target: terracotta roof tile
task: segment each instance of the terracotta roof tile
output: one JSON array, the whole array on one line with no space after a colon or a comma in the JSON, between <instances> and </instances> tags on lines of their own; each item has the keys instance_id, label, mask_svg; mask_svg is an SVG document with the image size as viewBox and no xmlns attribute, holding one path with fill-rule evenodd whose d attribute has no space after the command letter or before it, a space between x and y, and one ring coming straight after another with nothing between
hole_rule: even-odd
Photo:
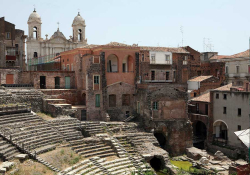
<instances>
[{"instance_id":1,"label":"terracotta roof tile","mask_svg":"<svg viewBox=\"0 0 250 175\"><path fill-rule=\"evenodd\" d=\"M189 80L187 81L196 81L200 82L210 78L214 76L211 75L209 76L199 76Z\"/></svg>"},{"instance_id":2,"label":"terracotta roof tile","mask_svg":"<svg viewBox=\"0 0 250 175\"><path fill-rule=\"evenodd\" d=\"M157 51L171 52L174 53L189 53L186 49L179 47L159 47L143 46L139 46L141 50Z\"/></svg>"},{"instance_id":3,"label":"terracotta roof tile","mask_svg":"<svg viewBox=\"0 0 250 175\"><path fill-rule=\"evenodd\" d=\"M190 100L193 101L207 102L210 102L210 92L211 91L207 92L199 96L192 99Z\"/></svg>"},{"instance_id":4,"label":"terracotta roof tile","mask_svg":"<svg viewBox=\"0 0 250 175\"><path fill-rule=\"evenodd\" d=\"M214 60L217 59L217 60L221 59L234 58L249 57L249 49L248 50L232 55L215 55L210 58L210 60Z\"/></svg>"},{"instance_id":5,"label":"terracotta roof tile","mask_svg":"<svg viewBox=\"0 0 250 175\"><path fill-rule=\"evenodd\" d=\"M229 84L215 89L215 90L222 91L230 91L231 86L232 88L232 83Z\"/></svg>"}]
</instances>

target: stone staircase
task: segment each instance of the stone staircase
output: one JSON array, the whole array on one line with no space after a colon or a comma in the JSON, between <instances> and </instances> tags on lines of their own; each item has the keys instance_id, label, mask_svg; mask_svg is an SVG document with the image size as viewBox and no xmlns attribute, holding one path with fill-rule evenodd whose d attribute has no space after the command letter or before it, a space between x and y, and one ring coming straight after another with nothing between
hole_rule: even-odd
<instances>
[{"instance_id":1,"label":"stone staircase","mask_svg":"<svg viewBox=\"0 0 250 175\"><path fill-rule=\"evenodd\" d=\"M74 118L64 118L60 119L57 119L49 121L50 125L54 127L62 136L66 141L79 140L80 140L84 138L80 130L81 130L80 121Z\"/></svg>"},{"instance_id":2,"label":"stone staircase","mask_svg":"<svg viewBox=\"0 0 250 175\"><path fill-rule=\"evenodd\" d=\"M154 144L154 145L159 147L159 143L158 141L153 134L153 133L138 132L136 133L128 133L127 137L128 137L130 141L134 146L139 147L144 143L146 142L150 142Z\"/></svg>"},{"instance_id":3,"label":"stone staircase","mask_svg":"<svg viewBox=\"0 0 250 175\"><path fill-rule=\"evenodd\" d=\"M107 132L105 130L105 127L102 126L100 122L90 121L81 121L81 125L86 135L91 136L93 136L97 134L103 133Z\"/></svg>"},{"instance_id":4,"label":"stone staircase","mask_svg":"<svg viewBox=\"0 0 250 175\"><path fill-rule=\"evenodd\" d=\"M129 139L125 136L116 136L115 136L117 140L118 138L119 143L125 148L126 152L127 152L131 155L134 156L138 156L138 152L137 152L132 144Z\"/></svg>"},{"instance_id":5,"label":"stone staircase","mask_svg":"<svg viewBox=\"0 0 250 175\"><path fill-rule=\"evenodd\" d=\"M135 116L129 116L129 117L122 121L127 122L128 122L135 118Z\"/></svg>"},{"instance_id":6,"label":"stone staircase","mask_svg":"<svg viewBox=\"0 0 250 175\"><path fill-rule=\"evenodd\" d=\"M3 160L10 160L16 156L18 154L20 154L19 150L14 146L7 141L5 140L1 137L0 138L0 158Z\"/></svg>"},{"instance_id":7,"label":"stone staircase","mask_svg":"<svg viewBox=\"0 0 250 175\"><path fill-rule=\"evenodd\" d=\"M79 154L86 158L97 157L95 156L102 157L116 156L116 154L115 152L110 145L105 144L104 142L100 140L98 141L96 140L92 142L86 142L86 139L80 139L82 140L78 140L70 141L71 146L74 151Z\"/></svg>"}]
</instances>

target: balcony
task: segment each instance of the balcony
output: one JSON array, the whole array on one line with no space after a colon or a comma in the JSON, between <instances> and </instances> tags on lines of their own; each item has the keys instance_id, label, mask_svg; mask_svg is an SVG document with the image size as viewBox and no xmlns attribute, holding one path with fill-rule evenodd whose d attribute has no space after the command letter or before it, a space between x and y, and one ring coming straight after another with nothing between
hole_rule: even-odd
<instances>
[{"instance_id":1,"label":"balcony","mask_svg":"<svg viewBox=\"0 0 250 175\"><path fill-rule=\"evenodd\" d=\"M152 83L171 83L174 81L172 80L143 80L143 82Z\"/></svg>"},{"instance_id":2,"label":"balcony","mask_svg":"<svg viewBox=\"0 0 250 175\"><path fill-rule=\"evenodd\" d=\"M160 61L154 60L150 60L150 64L159 65L172 65L172 61L171 60L167 61Z\"/></svg>"},{"instance_id":3,"label":"balcony","mask_svg":"<svg viewBox=\"0 0 250 175\"><path fill-rule=\"evenodd\" d=\"M6 61L16 61L16 56L10 55L6 55Z\"/></svg>"}]
</instances>

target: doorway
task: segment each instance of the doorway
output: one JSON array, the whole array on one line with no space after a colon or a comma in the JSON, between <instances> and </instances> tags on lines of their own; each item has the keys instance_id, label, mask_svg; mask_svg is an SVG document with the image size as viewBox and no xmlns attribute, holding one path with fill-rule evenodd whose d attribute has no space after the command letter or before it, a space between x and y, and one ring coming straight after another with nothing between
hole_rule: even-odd
<instances>
[{"instance_id":1,"label":"doorway","mask_svg":"<svg viewBox=\"0 0 250 175\"><path fill-rule=\"evenodd\" d=\"M40 76L40 89L45 89L46 87L46 76Z\"/></svg>"},{"instance_id":2,"label":"doorway","mask_svg":"<svg viewBox=\"0 0 250 175\"><path fill-rule=\"evenodd\" d=\"M150 164L152 168L156 171L157 171L161 170L163 166L162 165L161 159L154 157L150 160Z\"/></svg>"},{"instance_id":3,"label":"doorway","mask_svg":"<svg viewBox=\"0 0 250 175\"><path fill-rule=\"evenodd\" d=\"M60 89L60 77L55 77L55 89Z\"/></svg>"},{"instance_id":4,"label":"doorway","mask_svg":"<svg viewBox=\"0 0 250 175\"><path fill-rule=\"evenodd\" d=\"M70 89L70 77L65 77L65 89Z\"/></svg>"},{"instance_id":5,"label":"doorway","mask_svg":"<svg viewBox=\"0 0 250 175\"><path fill-rule=\"evenodd\" d=\"M86 115L86 110L81 110L81 121L86 121L87 120Z\"/></svg>"}]
</instances>

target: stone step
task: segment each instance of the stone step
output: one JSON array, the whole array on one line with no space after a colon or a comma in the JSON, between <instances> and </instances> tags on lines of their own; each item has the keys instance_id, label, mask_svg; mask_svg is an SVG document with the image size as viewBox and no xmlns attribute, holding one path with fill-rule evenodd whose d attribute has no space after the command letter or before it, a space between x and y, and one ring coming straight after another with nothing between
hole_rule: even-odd
<instances>
[{"instance_id":1,"label":"stone step","mask_svg":"<svg viewBox=\"0 0 250 175\"><path fill-rule=\"evenodd\" d=\"M92 145L84 144L77 146L73 146L72 148L77 152L84 151L82 150L94 149L102 147L106 146L105 145L104 143L97 143L96 145Z\"/></svg>"},{"instance_id":2,"label":"stone step","mask_svg":"<svg viewBox=\"0 0 250 175\"><path fill-rule=\"evenodd\" d=\"M99 152L105 150L111 149L111 147L110 146L106 146L104 147L89 149L88 149L84 151L80 150L82 151L77 151L81 154L87 155L95 152Z\"/></svg>"},{"instance_id":3,"label":"stone step","mask_svg":"<svg viewBox=\"0 0 250 175\"><path fill-rule=\"evenodd\" d=\"M110 150L105 150L97 152L95 152L87 154L83 154L84 157L92 157L97 156L102 158L103 157L113 156L116 155L112 149L108 149ZM82 155L80 151L78 154Z\"/></svg>"}]
</instances>

